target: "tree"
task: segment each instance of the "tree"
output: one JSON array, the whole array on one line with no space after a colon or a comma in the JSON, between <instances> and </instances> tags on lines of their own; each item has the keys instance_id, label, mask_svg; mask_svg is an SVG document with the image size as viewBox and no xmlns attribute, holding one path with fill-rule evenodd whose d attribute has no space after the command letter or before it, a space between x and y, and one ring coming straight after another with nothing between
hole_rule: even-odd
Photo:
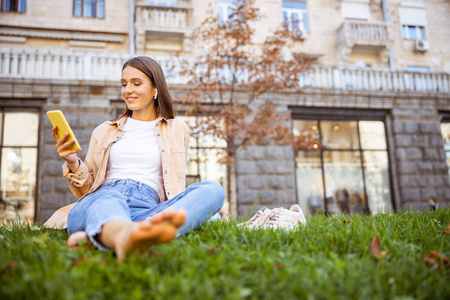
<instances>
[{"instance_id":1,"label":"tree","mask_svg":"<svg viewBox=\"0 0 450 300\"><path fill-rule=\"evenodd\" d=\"M192 130L198 134L209 134L225 140L227 144L222 161L228 165L228 180L230 184L230 174L234 172L237 149L244 149L250 145L271 141L303 147L308 147L309 139L303 136L294 136L290 130L287 116L277 111L276 100L261 99L262 94L273 95L280 92L300 92L299 80L308 69L308 59L299 54L289 52L288 47L292 40L292 33L281 24L279 29L268 35L262 43L256 43L254 25L260 18L259 9L255 7L254 0L235 0L227 20L219 20L213 12L193 33L193 40L202 44L205 50L203 56L191 61L183 61L181 75L188 78L186 97L176 99L182 103L188 105L187 115L202 116L202 121ZM228 196L232 192L228 183Z\"/></svg>"}]
</instances>

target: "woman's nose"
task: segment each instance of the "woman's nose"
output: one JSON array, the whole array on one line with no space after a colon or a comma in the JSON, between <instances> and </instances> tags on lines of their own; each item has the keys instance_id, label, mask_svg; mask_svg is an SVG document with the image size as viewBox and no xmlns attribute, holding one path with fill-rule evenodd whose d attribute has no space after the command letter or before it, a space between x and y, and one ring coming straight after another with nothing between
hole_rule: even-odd
<instances>
[{"instance_id":1,"label":"woman's nose","mask_svg":"<svg viewBox=\"0 0 450 300\"><path fill-rule=\"evenodd\" d=\"M124 90L126 94L130 94L132 91L132 86L130 85L126 85L124 88Z\"/></svg>"}]
</instances>

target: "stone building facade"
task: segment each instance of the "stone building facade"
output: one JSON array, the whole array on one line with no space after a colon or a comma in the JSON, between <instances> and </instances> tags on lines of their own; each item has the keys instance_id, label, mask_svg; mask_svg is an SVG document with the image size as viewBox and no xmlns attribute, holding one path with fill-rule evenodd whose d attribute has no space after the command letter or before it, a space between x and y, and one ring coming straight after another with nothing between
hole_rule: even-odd
<instances>
[{"instance_id":1,"label":"stone building facade","mask_svg":"<svg viewBox=\"0 0 450 300\"><path fill-rule=\"evenodd\" d=\"M305 211L313 213L315 208L333 213L357 211L373 213L408 208L425 208L427 197L434 196L445 206L450 203L449 157L450 87L450 26L448 1L394 0L325 0L303 1L255 0L263 16L257 24L255 42L262 41L265 35L286 19L295 18L299 21L297 36L290 48L314 59L314 67L302 83L304 93L267 95L267 99L276 99L280 110L290 117L293 132L314 134L325 148L314 151L294 151L291 146L270 144L250 146L247 150L239 152L231 185L235 193L235 209L238 215L247 216L258 197L256 208L282 206L299 203ZM85 146L80 156L84 158L92 129L103 121L113 118L123 109L120 93L120 68L123 62L134 55L148 55L156 58L166 71L174 54L188 57L201 55L203 46L191 42L192 32L209 12L226 12L231 2L224 0L136 1L96 0L93 8L81 1L65 0L50 4L46 1L18 1L26 5L24 11L6 11L4 6L0 12L0 110L2 121L0 219L21 216L44 221L59 207L76 201L61 174L61 161L56 155L50 124L45 115L48 110L59 109L63 111L80 143ZM225 184L226 168L207 160L188 168L191 180L213 179ZM174 95L183 94L184 79L172 74L167 80ZM192 148L192 154L201 160L211 150ZM27 143L13 138L23 132L33 138ZM212 146L219 148L223 146L219 142Z\"/></svg>"}]
</instances>

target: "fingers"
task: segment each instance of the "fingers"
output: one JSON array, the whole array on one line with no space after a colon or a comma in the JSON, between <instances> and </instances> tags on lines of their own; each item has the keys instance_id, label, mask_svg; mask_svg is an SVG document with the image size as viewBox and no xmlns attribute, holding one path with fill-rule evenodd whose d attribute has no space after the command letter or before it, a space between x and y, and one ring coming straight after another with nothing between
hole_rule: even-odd
<instances>
[{"instance_id":1,"label":"fingers","mask_svg":"<svg viewBox=\"0 0 450 300\"><path fill-rule=\"evenodd\" d=\"M57 133L57 126L55 126L57 125L53 126L52 131L52 135L57 141L59 138L59 137Z\"/></svg>"}]
</instances>

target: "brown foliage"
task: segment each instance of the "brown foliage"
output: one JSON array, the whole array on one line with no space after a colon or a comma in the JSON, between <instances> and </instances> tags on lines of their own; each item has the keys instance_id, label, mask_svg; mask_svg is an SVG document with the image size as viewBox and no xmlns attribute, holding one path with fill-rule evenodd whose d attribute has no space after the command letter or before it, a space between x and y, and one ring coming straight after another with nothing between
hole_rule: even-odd
<instances>
[{"instance_id":1,"label":"brown foliage","mask_svg":"<svg viewBox=\"0 0 450 300\"><path fill-rule=\"evenodd\" d=\"M424 262L430 265L436 265L439 267L438 268L442 265L443 265L448 268L450 267L449 260L447 257L439 253L435 250L431 250L428 255L424 258Z\"/></svg>"},{"instance_id":2,"label":"brown foliage","mask_svg":"<svg viewBox=\"0 0 450 300\"><path fill-rule=\"evenodd\" d=\"M16 263L13 261L11 261L0 271L0 275L3 276L8 276L10 270L16 266Z\"/></svg>"},{"instance_id":3,"label":"brown foliage","mask_svg":"<svg viewBox=\"0 0 450 300\"><path fill-rule=\"evenodd\" d=\"M369 248L370 251L372 256L376 258L386 258L387 256L387 252L386 250L380 251L380 242L377 236L376 235L373 239Z\"/></svg>"},{"instance_id":4,"label":"brown foliage","mask_svg":"<svg viewBox=\"0 0 450 300\"><path fill-rule=\"evenodd\" d=\"M444 233L449 234L450 232L450 222L447 227L444 229Z\"/></svg>"},{"instance_id":5,"label":"brown foliage","mask_svg":"<svg viewBox=\"0 0 450 300\"><path fill-rule=\"evenodd\" d=\"M203 56L193 61L183 60L181 75L188 78L188 90L185 97L179 97L177 101L190 107L187 115L204 116L193 132L211 134L226 141L226 162L233 162L238 148L269 141L297 145L304 148L311 142L307 137L300 136L294 137L289 128L289 117L277 111L275 93L284 92L300 92L299 82L300 78L308 68L309 62L304 56L294 55L288 60L282 53L292 40L292 34L281 25L261 43L254 43L254 22L260 19L259 9L254 6L254 0L235 0L234 7L227 21L220 23L214 13L205 19L200 27L196 29L193 38L204 45L206 50ZM261 99L262 94L266 95L265 99Z\"/></svg>"}]
</instances>

